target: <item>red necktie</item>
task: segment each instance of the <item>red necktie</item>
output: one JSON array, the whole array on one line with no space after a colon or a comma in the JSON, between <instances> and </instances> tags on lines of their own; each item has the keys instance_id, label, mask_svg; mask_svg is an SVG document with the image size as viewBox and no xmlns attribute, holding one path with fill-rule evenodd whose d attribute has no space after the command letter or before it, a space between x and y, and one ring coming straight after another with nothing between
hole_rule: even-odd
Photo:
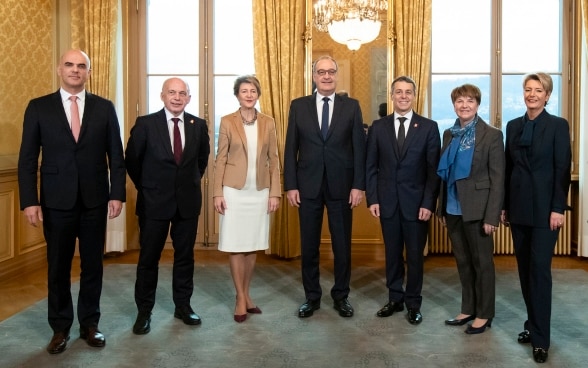
<instances>
[{"instance_id":1,"label":"red necktie","mask_svg":"<svg viewBox=\"0 0 588 368\"><path fill-rule=\"evenodd\" d=\"M72 95L68 98L71 100L70 113L71 117L71 130L75 140L77 142L79 137L81 126L80 122L79 111L77 103L77 96Z\"/></svg>"},{"instance_id":2,"label":"red necktie","mask_svg":"<svg viewBox=\"0 0 588 368\"><path fill-rule=\"evenodd\" d=\"M181 120L178 118L172 118L171 120L173 121L174 125L174 141L173 148L174 158L177 165L179 165L181 161L182 153L182 144L180 132L179 128L178 123Z\"/></svg>"}]
</instances>

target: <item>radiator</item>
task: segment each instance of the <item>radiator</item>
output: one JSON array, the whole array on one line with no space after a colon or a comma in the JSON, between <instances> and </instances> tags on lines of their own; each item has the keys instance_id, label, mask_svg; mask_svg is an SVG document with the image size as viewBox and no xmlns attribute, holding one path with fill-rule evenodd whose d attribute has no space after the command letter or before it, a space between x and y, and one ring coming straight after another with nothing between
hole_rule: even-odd
<instances>
[{"instance_id":1,"label":"radiator","mask_svg":"<svg viewBox=\"0 0 588 368\"><path fill-rule=\"evenodd\" d=\"M447 230L439 221L437 217L430 219L429 229L428 252L434 254L447 254L452 253L451 243L447 234ZM561 228L554 252L555 255L571 255L571 215L570 211L565 211L565 222L563 227ZM510 228L500 225L494 236L494 254L514 254L514 249L510 232Z\"/></svg>"}]
</instances>

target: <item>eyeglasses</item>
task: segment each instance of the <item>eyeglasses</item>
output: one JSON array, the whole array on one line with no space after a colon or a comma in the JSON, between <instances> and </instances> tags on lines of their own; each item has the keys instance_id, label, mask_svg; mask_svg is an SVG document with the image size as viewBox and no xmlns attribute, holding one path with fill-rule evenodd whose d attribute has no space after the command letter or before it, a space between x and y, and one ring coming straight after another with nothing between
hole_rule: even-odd
<instances>
[{"instance_id":1,"label":"eyeglasses","mask_svg":"<svg viewBox=\"0 0 588 368\"><path fill-rule=\"evenodd\" d=\"M334 76L337 72L337 70L333 69L326 70L320 69L316 71L316 74L320 76L324 76L327 74L331 76Z\"/></svg>"},{"instance_id":2,"label":"eyeglasses","mask_svg":"<svg viewBox=\"0 0 588 368\"><path fill-rule=\"evenodd\" d=\"M176 95L177 94L179 94L180 97L187 97L188 95L189 94L185 91L181 91L169 90L167 92L168 96L172 97Z\"/></svg>"}]
</instances>

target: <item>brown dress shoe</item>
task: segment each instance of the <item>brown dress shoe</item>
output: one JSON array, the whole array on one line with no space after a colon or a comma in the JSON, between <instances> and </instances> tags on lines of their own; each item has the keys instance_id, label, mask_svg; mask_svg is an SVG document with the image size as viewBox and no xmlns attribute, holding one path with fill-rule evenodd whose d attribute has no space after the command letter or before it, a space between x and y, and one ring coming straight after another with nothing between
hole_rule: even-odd
<instances>
[{"instance_id":1,"label":"brown dress shoe","mask_svg":"<svg viewBox=\"0 0 588 368\"><path fill-rule=\"evenodd\" d=\"M49 354L57 354L61 353L66 350L67 342L70 339L69 332L55 332L52 338L46 349Z\"/></svg>"},{"instance_id":2,"label":"brown dress shoe","mask_svg":"<svg viewBox=\"0 0 588 368\"><path fill-rule=\"evenodd\" d=\"M89 327L80 327L80 337L86 341L89 346L96 347L101 347L105 346L105 336L100 332L96 326Z\"/></svg>"}]
</instances>

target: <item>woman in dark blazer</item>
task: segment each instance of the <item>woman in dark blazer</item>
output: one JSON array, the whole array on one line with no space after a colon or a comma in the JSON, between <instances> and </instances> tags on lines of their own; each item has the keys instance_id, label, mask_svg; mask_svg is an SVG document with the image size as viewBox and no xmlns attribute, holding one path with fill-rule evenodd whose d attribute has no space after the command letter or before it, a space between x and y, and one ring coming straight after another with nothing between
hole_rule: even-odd
<instances>
[{"instance_id":1,"label":"woman in dark blazer","mask_svg":"<svg viewBox=\"0 0 588 368\"><path fill-rule=\"evenodd\" d=\"M532 343L534 361L542 363L547 360L550 343L550 328L552 287L551 262L559 231L564 222L564 211L568 209L567 200L570 181L571 159L571 148L568 123L565 119L551 115L545 109L553 88L552 78L546 73L528 74L524 79L524 101L527 108L525 115L510 121L507 126L505 155L506 159L505 205L502 220L506 224L510 224L517 261L521 288L527 311L527 319L524 324L524 331L520 333L518 339L519 343Z\"/></svg>"},{"instance_id":2,"label":"woman in dark blazer","mask_svg":"<svg viewBox=\"0 0 588 368\"><path fill-rule=\"evenodd\" d=\"M460 326L473 321L464 332L470 334L481 334L491 325L495 312L495 271L493 259L494 244L492 235L496 230L499 224L504 194L504 172L505 168L503 135L501 131L490 126L477 115L481 99L481 93L478 87L470 84L465 84L454 89L451 94L454 109L458 117L453 127L445 131L443 137L443 147L438 169L438 173L442 180L438 214L441 222L447 227L457 265L462 287L461 313L454 318L446 320L445 325Z\"/></svg>"}]
</instances>

